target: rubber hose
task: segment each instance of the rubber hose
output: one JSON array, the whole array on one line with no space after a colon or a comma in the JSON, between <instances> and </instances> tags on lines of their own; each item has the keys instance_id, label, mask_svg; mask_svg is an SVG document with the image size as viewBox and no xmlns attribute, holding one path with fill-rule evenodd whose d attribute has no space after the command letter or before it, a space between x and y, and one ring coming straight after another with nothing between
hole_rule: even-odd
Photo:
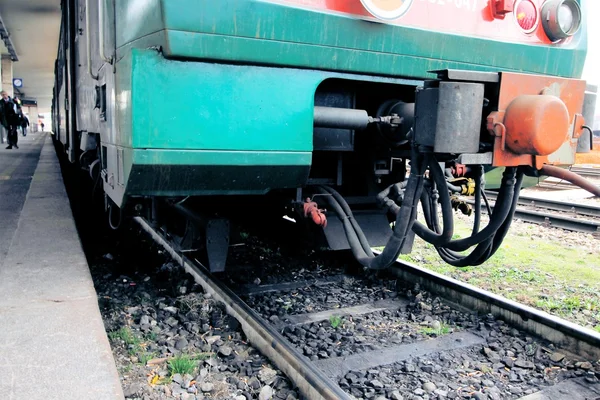
<instances>
[{"instance_id":1,"label":"rubber hose","mask_svg":"<svg viewBox=\"0 0 600 400\"><path fill-rule=\"evenodd\" d=\"M443 229L441 233L436 232L428 229L416 220L413 226L413 231L421 238L430 243L438 246L442 246L450 242L452 238L454 229L453 222L452 207L449 194L446 188L447 183L443 171L432 155L426 159L429 161L430 175L439 190L440 202L442 207ZM437 211L432 207L432 217L437 220Z\"/></svg>"},{"instance_id":2,"label":"rubber hose","mask_svg":"<svg viewBox=\"0 0 600 400\"><path fill-rule=\"evenodd\" d=\"M421 154L413 151L414 166L411 165L411 171L405 192L403 204L397 216L394 230L392 235L381 254L366 261L366 266L371 269L385 269L395 262L400 254L402 247L412 228L417 215L417 209L424 182L424 172L426 167L426 163Z\"/></svg>"},{"instance_id":3,"label":"rubber hose","mask_svg":"<svg viewBox=\"0 0 600 400\"><path fill-rule=\"evenodd\" d=\"M459 267L480 263L484 261L492 255L493 240L499 228L503 227L515 201L515 186L520 189L522 181L522 173L513 185L511 182L510 175L514 176L516 172L514 168L509 171L505 171L502 181L501 196L499 194L499 207L506 208L507 214L496 212L489 224L484 230L488 230L492 226L497 226L498 228L493 230L490 234L484 237L484 239L477 242L477 247L467 256L454 252L450 246L442 246L436 245L436 248L441 257L449 264ZM435 223L437 216L432 216L433 228L439 232L439 228ZM431 209L431 214L435 213L435 204ZM505 199L506 194L511 200L509 203ZM467 239L479 236L476 234ZM499 218L504 215L503 219Z\"/></svg>"},{"instance_id":4,"label":"rubber hose","mask_svg":"<svg viewBox=\"0 0 600 400\"><path fill-rule=\"evenodd\" d=\"M484 189L483 167L479 166L477 169L476 174L477 181L476 179L475 196L475 213L473 226L472 235L479 232L481 217L481 207L482 193Z\"/></svg>"},{"instance_id":5,"label":"rubber hose","mask_svg":"<svg viewBox=\"0 0 600 400\"><path fill-rule=\"evenodd\" d=\"M557 167L548 165L544 165L540 170L540 174L554 177L565 180L593 194L597 197L600 197L600 188L579 175L573 172Z\"/></svg>"},{"instance_id":6,"label":"rubber hose","mask_svg":"<svg viewBox=\"0 0 600 400\"><path fill-rule=\"evenodd\" d=\"M455 240L448 243L442 243L437 245L456 251L463 251L490 238L500 227L507 217L510 211L510 207L513 200L516 170L515 168L506 168L503 175L501 187L497 200L496 206L493 210L488 225L482 230L476 234L464 239Z\"/></svg>"},{"instance_id":7,"label":"rubber hose","mask_svg":"<svg viewBox=\"0 0 600 400\"><path fill-rule=\"evenodd\" d=\"M365 253L371 257L375 255L372 252L371 248L365 235L358 223L355 219L351 210L349 206L343 197L336 191L332 188L325 186L321 187L328 193L332 195L334 199L341 207L343 211L346 215L355 232L362 247Z\"/></svg>"},{"instance_id":8,"label":"rubber hose","mask_svg":"<svg viewBox=\"0 0 600 400\"><path fill-rule=\"evenodd\" d=\"M354 257L358 260L368 257L364 251L362 246L354 229L350 223L348 217L343 210L343 209L337 202L333 196L324 196L329 205L336 213L342 222L347 239ZM323 194L328 194L328 192L321 188L318 190Z\"/></svg>"},{"instance_id":9,"label":"rubber hose","mask_svg":"<svg viewBox=\"0 0 600 400\"><path fill-rule=\"evenodd\" d=\"M444 248L436 248L441 257L448 263L454 266L459 267L477 266L482 264L490 258L496 252L503 241L507 233L512 222L517 205L524 174L519 170L514 188L513 197L510 207L509 214L498 230L494 234L491 238L479 244L467 257Z\"/></svg>"},{"instance_id":10,"label":"rubber hose","mask_svg":"<svg viewBox=\"0 0 600 400\"><path fill-rule=\"evenodd\" d=\"M460 193L462 192L462 188L459 187L451 184L452 183L446 182L446 185L449 190L456 193Z\"/></svg>"}]
</instances>

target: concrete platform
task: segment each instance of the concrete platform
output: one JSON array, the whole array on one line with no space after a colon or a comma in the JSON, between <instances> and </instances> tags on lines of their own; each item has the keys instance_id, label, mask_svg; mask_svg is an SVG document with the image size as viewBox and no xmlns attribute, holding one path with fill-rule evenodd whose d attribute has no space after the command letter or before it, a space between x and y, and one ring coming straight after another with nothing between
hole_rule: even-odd
<instances>
[{"instance_id":1,"label":"concrete platform","mask_svg":"<svg viewBox=\"0 0 600 400\"><path fill-rule=\"evenodd\" d=\"M38 133L20 137L19 150L0 149L0 398L4 400L39 399L49 400L84 399L124 399L122 389L98 306L97 297L75 225L63 182L57 157L49 134Z\"/></svg>"}]
</instances>

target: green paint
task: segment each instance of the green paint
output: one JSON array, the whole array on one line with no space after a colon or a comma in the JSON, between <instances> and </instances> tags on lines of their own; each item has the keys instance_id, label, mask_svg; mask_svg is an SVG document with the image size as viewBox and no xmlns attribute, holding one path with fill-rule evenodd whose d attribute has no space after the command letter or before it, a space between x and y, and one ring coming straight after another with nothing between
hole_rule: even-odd
<instances>
[{"instance_id":1,"label":"green paint","mask_svg":"<svg viewBox=\"0 0 600 400\"><path fill-rule=\"evenodd\" d=\"M315 88L324 80L332 77L370 81L394 81L391 77L428 78L431 70L450 68L484 71L517 71L579 78L585 60L587 39L583 28L568 47L517 44L363 21L350 17L288 7L255 0L151 0L140 2L116 0L118 58L116 84L117 137L103 138L103 142L125 147L125 172L128 183L126 193L156 193L170 195L181 193L188 189L195 194L234 193L265 193L269 188L302 186L312 161L312 115ZM184 177L161 176L161 170L183 166ZM264 177L253 177L259 167L270 170ZM138 171L154 182L136 182ZM218 177L211 175L211 166L221 167ZM224 167L239 167L240 174ZM150 48L160 48L164 57ZM286 174L276 172L279 166ZM415 86L418 82L403 82Z\"/></svg>"},{"instance_id":2,"label":"green paint","mask_svg":"<svg viewBox=\"0 0 600 400\"><path fill-rule=\"evenodd\" d=\"M140 165L222 165L245 166L267 165L278 166L290 165L307 166L311 164L312 156L312 152L284 152L262 151L258 152L248 151L220 151L198 150L194 151L188 150L161 150L151 149L147 150L137 149L133 153L133 163Z\"/></svg>"},{"instance_id":3,"label":"green paint","mask_svg":"<svg viewBox=\"0 0 600 400\"><path fill-rule=\"evenodd\" d=\"M327 75L309 70L299 74L289 69L275 69L203 63L190 63L167 60L155 52L134 49L132 68L132 96L133 147L140 148L234 150L312 151L314 93L318 85Z\"/></svg>"},{"instance_id":4,"label":"green paint","mask_svg":"<svg viewBox=\"0 0 600 400\"><path fill-rule=\"evenodd\" d=\"M165 42L157 42L167 56L202 59L215 59L239 62L269 64L395 76L428 77L427 70L435 68L461 68L485 70L511 70L568 77L580 77L585 61L587 42L585 25L568 46L518 44L394 25L374 23L342 15L326 13L251 0L152 0L153 6L133 6L134 2L124 2L118 6L118 17L125 25L118 36L118 47L152 32L165 31Z\"/></svg>"}]
</instances>

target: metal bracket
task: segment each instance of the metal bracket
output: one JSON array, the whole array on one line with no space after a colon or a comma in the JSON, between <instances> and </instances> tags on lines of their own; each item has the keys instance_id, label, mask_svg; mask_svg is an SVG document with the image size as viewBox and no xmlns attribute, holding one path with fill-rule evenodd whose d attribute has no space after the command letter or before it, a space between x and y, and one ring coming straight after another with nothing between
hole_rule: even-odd
<instances>
[{"instance_id":1,"label":"metal bracket","mask_svg":"<svg viewBox=\"0 0 600 400\"><path fill-rule=\"evenodd\" d=\"M501 19L501 20L505 18L506 14L513 12L514 0L496 0L489 3L492 13L492 14L495 19Z\"/></svg>"}]
</instances>

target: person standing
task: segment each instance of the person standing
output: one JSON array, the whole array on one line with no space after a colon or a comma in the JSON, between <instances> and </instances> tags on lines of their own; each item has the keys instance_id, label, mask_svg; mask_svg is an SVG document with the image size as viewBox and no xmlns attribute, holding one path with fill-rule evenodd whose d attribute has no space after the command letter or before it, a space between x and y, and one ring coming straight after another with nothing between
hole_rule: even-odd
<instances>
[{"instance_id":1,"label":"person standing","mask_svg":"<svg viewBox=\"0 0 600 400\"><path fill-rule=\"evenodd\" d=\"M8 146L6 149L19 148L17 144L18 140L18 135L17 131L18 123L17 107L13 101L8 95L6 91L1 91L0 94L1 98L0 103L0 123L8 132L7 136Z\"/></svg>"},{"instance_id":2,"label":"person standing","mask_svg":"<svg viewBox=\"0 0 600 400\"><path fill-rule=\"evenodd\" d=\"M23 115L21 122L22 133L24 137L27 135L27 128L29 125L30 124L28 119L26 115Z\"/></svg>"}]
</instances>

